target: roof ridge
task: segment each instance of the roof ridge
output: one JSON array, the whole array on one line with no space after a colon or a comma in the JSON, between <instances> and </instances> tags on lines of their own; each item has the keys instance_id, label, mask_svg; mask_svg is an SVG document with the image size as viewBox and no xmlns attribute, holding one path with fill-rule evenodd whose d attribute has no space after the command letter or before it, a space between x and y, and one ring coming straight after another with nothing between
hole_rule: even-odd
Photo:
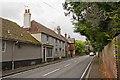
<instances>
[{"instance_id":1,"label":"roof ridge","mask_svg":"<svg viewBox=\"0 0 120 80\"><path fill-rule=\"evenodd\" d=\"M25 42L27 42L35 44L39 44L40 42L33 37L31 36L33 35L31 35L21 27L15 22L12 21L7 19L1 18L2 20L2 32L3 36L2 34L3 39L7 39L11 40L9 39L13 40L17 40ZM8 30L10 30L9 34L8 31Z\"/></svg>"},{"instance_id":2,"label":"roof ridge","mask_svg":"<svg viewBox=\"0 0 120 80\"><path fill-rule=\"evenodd\" d=\"M41 23L37 22L38 21L32 20L32 22L33 24L32 27L34 27L35 26L36 28L38 28L38 32L37 31L35 33L39 33L39 32L42 32L56 38L58 38L59 40L65 41L65 39L63 39L61 36L62 36L56 33L55 31L43 25ZM36 23L34 24L34 23ZM35 24L36 24L36 25ZM34 32L33 32L34 33Z\"/></svg>"},{"instance_id":3,"label":"roof ridge","mask_svg":"<svg viewBox=\"0 0 120 80\"><path fill-rule=\"evenodd\" d=\"M41 26L50 30L54 32L55 32L55 31L51 29L40 23L38 21L32 20L32 21L36 22L36 23L41 25Z\"/></svg>"}]
</instances>

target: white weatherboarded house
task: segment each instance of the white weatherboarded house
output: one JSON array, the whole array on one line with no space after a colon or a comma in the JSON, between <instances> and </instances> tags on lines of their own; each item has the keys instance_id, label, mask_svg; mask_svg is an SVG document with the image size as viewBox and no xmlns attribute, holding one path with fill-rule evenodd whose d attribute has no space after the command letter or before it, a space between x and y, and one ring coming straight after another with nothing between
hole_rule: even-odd
<instances>
[{"instance_id":1,"label":"white weatherboarded house","mask_svg":"<svg viewBox=\"0 0 120 80\"><path fill-rule=\"evenodd\" d=\"M24 26L23 28L27 30L31 35L39 41L40 41L42 45L41 47L42 53L41 51L42 55L43 62L49 60L58 58L62 59L60 58L65 57L65 40L61 34L61 30L59 26L58 25L58 29L57 27L58 34L56 33L52 30L39 23L34 20L30 21L31 14L29 9L26 9L24 15L24 20L25 18L24 22ZM29 24L29 28L28 26Z\"/></svg>"}]
</instances>

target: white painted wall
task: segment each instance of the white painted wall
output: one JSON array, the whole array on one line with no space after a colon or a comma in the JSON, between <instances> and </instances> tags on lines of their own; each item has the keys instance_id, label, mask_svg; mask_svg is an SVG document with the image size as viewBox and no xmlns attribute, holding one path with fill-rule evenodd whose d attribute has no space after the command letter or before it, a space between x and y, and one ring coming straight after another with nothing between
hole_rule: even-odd
<instances>
[{"instance_id":1,"label":"white painted wall","mask_svg":"<svg viewBox=\"0 0 120 80\"><path fill-rule=\"evenodd\" d=\"M31 26L31 14L29 13L24 13L24 27L22 28L30 28Z\"/></svg>"},{"instance_id":2,"label":"white painted wall","mask_svg":"<svg viewBox=\"0 0 120 80\"><path fill-rule=\"evenodd\" d=\"M21 60L34 59L41 59L42 58L41 51L41 47L39 44L38 46L29 44L21 44L20 43L21 47L20 49L16 44L13 58L16 62L16 60Z\"/></svg>"},{"instance_id":3,"label":"white painted wall","mask_svg":"<svg viewBox=\"0 0 120 80\"><path fill-rule=\"evenodd\" d=\"M37 33L35 34L31 34L34 38L41 42L41 33Z\"/></svg>"},{"instance_id":4,"label":"white painted wall","mask_svg":"<svg viewBox=\"0 0 120 80\"><path fill-rule=\"evenodd\" d=\"M65 41L63 44L63 41L59 40L58 39L51 36L47 35L42 33L41 36L41 42L44 43L48 43L54 46L53 49L53 56L51 57L59 57L62 56L60 57L65 56ZM49 40L47 42L47 36L49 36ZM56 50L57 48L58 52L56 54ZM58 50L61 48L61 51ZM57 43L56 40L56 39L57 39ZM60 42L59 43L59 41L60 41ZM64 51L63 52L63 50L64 50Z\"/></svg>"},{"instance_id":5,"label":"white painted wall","mask_svg":"<svg viewBox=\"0 0 120 80\"><path fill-rule=\"evenodd\" d=\"M13 46L14 42L7 41L3 41L6 42L6 47L5 52L2 52L2 61L12 61Z\"/></svg>"},{"instance_id":6,"label":"white painted wall","mask_svg":"<svg viewBox=\"0 0 120 80\"><path fill-rule=\"evenodd\" d=\"M65 42L62 41L57 39L58 39L51 36L43 33L32 34L33 37L35 37L37 40L44 44L47 43L51 45L55 46L53 47L53 51L52 51L52 58L54 58L54 57L62 57L62 56L65 56ZM47 41L47 36L49 37L48 41ZM57 42L56 42L56 39L57 39ZM61 48L61 51L59 50ZM57 52L56 52L56 49L57 49ZM59 41L60 41L60 42Z\"/></svg>"},{"instance_id":7,"label":"white painted wall","mask_svg":"<svg viewBox=\"0 0 120 80\"><path fill-rule=\"evenodd\" d=\"M41 52L41 48L40 44L39 46L31 44L27 44L23 43L22 44L20 43L21 48L18 47L18 45L15 45L15 42L9 41L5 41L6 43L6 48L5 52L2 52L2 60L3 62L8 61L16 60L14 61L18 60L22 60L33 59L41 59L42 57Z\"/></svg>"}]
</instances>

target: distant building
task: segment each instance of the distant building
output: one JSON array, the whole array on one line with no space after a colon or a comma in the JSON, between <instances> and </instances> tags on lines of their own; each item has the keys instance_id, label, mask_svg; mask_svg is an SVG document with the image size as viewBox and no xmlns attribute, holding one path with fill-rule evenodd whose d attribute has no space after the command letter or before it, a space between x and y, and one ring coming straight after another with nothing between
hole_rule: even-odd
<instances>
[{"instance_id":1,"label":"distant building","mask_svg":"<svg viewBox=\"0 0 120 80\"><path fill-rule=\"evenodd\" d=\"M41 63L42 61L41 48L40 50L41 44L41 43L33 37L22 28L20 26L13 22L2 18L0 18L2 21L2 27L0 27L1 31L2 30L1 34L2 32L2 35L0 35L0 39L2 40L2 63L1 61L2 65L2 69L5 70L12 69L24 66L32 65Z\"/></svg>"},{"instance_id":2,"label":"distant building","mask_svg":"<svg viewBox=\"0 0 120 80\"><path fill-rule=\"evenodd\" d=\"M66 52L68 57L74 57L75 55L75 38L70 38L70 37L69 35L67 39L67 34L65 34L66 42Z\"/></svg>"},{"instance_id":3,"label":"distant building","mask_svg":"<svg viewBox=\"0 0 120 80\"><path fill-rule=\"evenodd\" d=\"M42 52L41 50L43 62L45 61L46 62L48 60L59 58L62 59L60 58L65 57L65 40L62 36L61 33L61 29L59 25L57 28L57 33L56 33L52 30L39 23L34 20L31 21L30 19L29 21L30 17L31 14L29 9L27 9L26 11L25 9L24 18L24 24L23 28L28 31L31 35L39 41L40 41L42 45L41 44L41 48ZM28 26L26 27L27 24L30 24L28 28ZM28 12L30 13L27 13Z\"/></svg>"}]
</instances>

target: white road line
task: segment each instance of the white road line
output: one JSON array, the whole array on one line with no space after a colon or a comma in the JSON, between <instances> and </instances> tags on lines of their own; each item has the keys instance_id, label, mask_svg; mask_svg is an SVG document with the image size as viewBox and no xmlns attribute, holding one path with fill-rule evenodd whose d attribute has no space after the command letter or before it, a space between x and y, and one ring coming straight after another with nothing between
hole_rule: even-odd
<instances>
[{"instance_id":1,"label":"white road line","mask_svg":"<svg viewBox=\"0 0 120 80\"><path fill-rule=\"evenodd\" d=\"M68 64L63 67L66 67L70 65L71 64Z\"/></svg>"},{"instance_id":2,"label":"white road line","mask_svg":"<svg viewBox=\"0 0 120 80\"><path fill-rule=\"evenodd\" d=\"M46 76L59 70L61 69L59 68L57 69L56 69L43 75L41 76Z\"/></svg>"},{"instance_id":3,"label":"white road line","mask_svg":"<svg viewBox=\"0 0 120 80\"><path fill-rule=\"evenodd\" d=\"M82 80L89 67L91 64L94 57L93 57L87 66L80 79L81 80Z\"/></svg>"}]
</instances>

